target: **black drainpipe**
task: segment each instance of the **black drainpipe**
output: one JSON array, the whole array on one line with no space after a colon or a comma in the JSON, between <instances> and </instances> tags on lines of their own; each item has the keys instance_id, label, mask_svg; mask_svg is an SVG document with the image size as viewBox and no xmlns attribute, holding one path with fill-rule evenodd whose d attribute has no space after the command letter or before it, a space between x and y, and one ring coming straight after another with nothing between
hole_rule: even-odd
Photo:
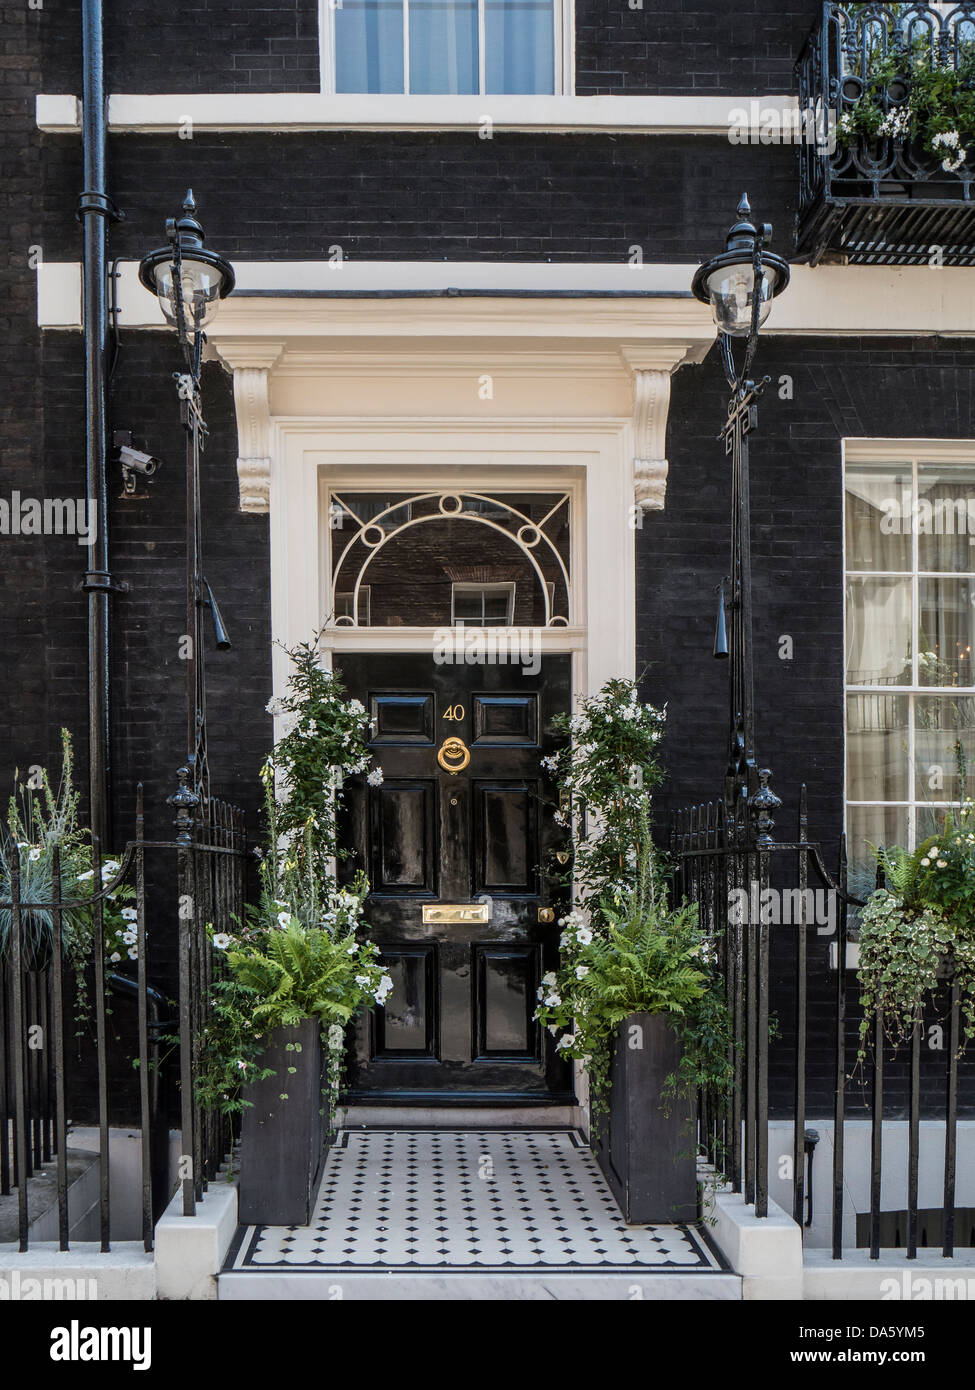
<instances>
[{"instance_id":1,"label":"black drainpipe","mask_svg":"<svg viewBox=\"0 0 975 1390\"><path fill-rule=\"evenodd\" d=\"M108 527L106 466L108 433L106 369L107 317L107 221L118 216L106 192L106 108L101 0L83 0L83 115L82 122L84 186L77 211L84 227L83 318L85 365L87 505L90 534L87 571L83 587L88 596L88 662L89 780L91 827L104 849L110 846L109 596L114 585L108 567Z\"/></svg>"}]
</instances>

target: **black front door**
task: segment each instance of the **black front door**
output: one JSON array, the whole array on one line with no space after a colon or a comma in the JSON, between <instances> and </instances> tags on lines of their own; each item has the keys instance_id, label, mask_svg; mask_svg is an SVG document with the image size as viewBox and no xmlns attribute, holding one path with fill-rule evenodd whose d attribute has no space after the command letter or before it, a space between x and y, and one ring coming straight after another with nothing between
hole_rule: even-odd
<instances>
[{"instance_id":1,"label":"black front door","mask_svg":"<svg viewBox=\"0 0 975 1390\"><path fill-rule=\"evenodd\" d=\"M348 1099L408 1103L566 1103L571 1101L571 1067L555 1055L553 1039L532 1020L540 977L556 966L560 917L565 909L543 871L564 837L552 819L554 789L539 761L552 747L551 718L569 707L569 657L546 657L536 675L517 665L437 665L429 655L344 655L337 663L348 691L364 703L372 721L371 750L384 775L380 786L358 777L348 784L345 835L354 855L347 868L364 867L372 885L365 915L395 985L386 1007L375 1009L358 1027L348 1075Z\"/></svg>"}]
</instances>

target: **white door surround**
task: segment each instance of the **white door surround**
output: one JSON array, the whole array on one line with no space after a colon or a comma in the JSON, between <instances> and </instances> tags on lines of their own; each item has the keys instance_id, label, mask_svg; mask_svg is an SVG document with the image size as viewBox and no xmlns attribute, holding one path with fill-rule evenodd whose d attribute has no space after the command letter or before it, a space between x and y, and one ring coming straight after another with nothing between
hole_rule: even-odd
<instances>
[{"instance_id":1,"label":"white door surround","mask_svg":"<svg viewBox=\"0 0 975 1390\"><path fill-rule=\"evenodd\" d=\"M285 649L310 638L328 619L331 532L328 523L330 490L460 491L486 493L515 489L569 493L571 513L572 625L541 630L536 636L542 652L572 654L574 691L595 692L609 677L633 675L635 658L635 610L632 475L624 445L629 421L593 422L567 429L553 422L497 427L474 421L420 426L408 420L351 422L278 420L271 426L270 528L274 691L280 695L288 678ZM423 628L357 628L329 626L322 631L321 650L334 660L344 651L432 651L433 631Z\"/></svg>"},{"instance_id":2,"label":"white door surround","mask_svg":"<svg viewBox=\"0 0 975 1390\"><path fill-rule=\"evenodd\" d=\"M573 585L571 625L541 632L541 651L571 653L575 693L595 693L608 678L632 676L635 662L635 536L645 509L663 508L667 469L665 451L671 375L684 361L700 361L713 343L713 330L688 315L684 300L586 301L381 300L316 303L317 333L308 333L307 307L247 325L216 321L208 349L233 375L238 427L238 472L242 510L270 513L273 638L287 648L323 629L322 650L431 650L430 630L330 627L328 488L483 492L532 489L570 493ZM283 688L287 657L275 646L274 693Z\"/></svg>"}]
</instances>

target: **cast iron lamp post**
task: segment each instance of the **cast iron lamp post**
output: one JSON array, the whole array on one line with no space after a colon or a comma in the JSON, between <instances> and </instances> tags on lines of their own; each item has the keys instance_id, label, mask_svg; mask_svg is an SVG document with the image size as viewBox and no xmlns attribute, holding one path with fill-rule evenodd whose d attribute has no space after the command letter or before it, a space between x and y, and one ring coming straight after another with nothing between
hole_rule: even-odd
<instances>
[{"instance_id":1,"label":"cast iron lamp post","mask_svg":"<svg viewBox=\"0 0 975 1390\"><path fill-rule=\"evenodd\" d=\"M226 259L206 247L203 229L196 217L196 207L191 190L187 193L179 218L166 221L167 245L147 253L139 267L139 280L156 297L168 322L176 329L188 370L174 373L186 436L186 629L183 637L187 682L187 780L196 805L208 797L204 670L201 649L201 607L211 608L218 649L231 645L213 595L201 569L200 456L208 430L202 415L200 381L205 329L213 320L221 302L235 286L234 270Z\"/></svg>"},{"instance_id":2,"label":"cast iron lamp post","mask_svg":"<svg viewBox=\"0 0 975 1390\"><path fill-rule=\"evenodd\" d=\"M199 1031L203 1008L193 959L200 950L197 857L193 851L202 808L209 801L204 668L201 647L201 607L211 608L219 648L231 645L201 566L200 455L207 433L201 405L200 380L206 326L211 323L220 303L234 288L235 276L230 263L207 247L191 191L187 192L180 217L166 221L167 245L151 252L140 262L139 281L157 297L166 319L176 330L188 370L174 374L186 437L186 625L180 654L186 662L186 764L179 769L179 788L169 800L175 811L179 867L179 1005L181 1124L183 1148L182 1204L184 1216L195 1215L195 1203L203 1196L203 1128L193 1100L195 1034Z\"/></svg>"},{"instance_id":3,"label":"cast iron lamp post","mask_svg":"<svg viewBox=\"0 0 975 1390\"><path fill-rule=\"evenodd\" d=\"M756 767L754 735L751 562L748 448L748 434L757 427L757 402L771 379L767 376L756 382L750 376L760 332L775 298L789 285L790 271L786 261L766 248L772 232L770 224L754 225L747 196L742 196L736 224L729 230L725 250L698 267L691 287L696 298L710 305L718 328L723 364L731 392L727 420L720 436L732 461L732 524L730 576L721 584L714 656L730 658L729 686L730 708L729 759L725 782L726 827L732 843L760 848L771 843L772 814L780 802L768 787L770 772ZM740 370L735 364L733 346L736 337L746 343ZM729 587L730 643L725 623L725 585Z\"/></svg>"}]
</instances>

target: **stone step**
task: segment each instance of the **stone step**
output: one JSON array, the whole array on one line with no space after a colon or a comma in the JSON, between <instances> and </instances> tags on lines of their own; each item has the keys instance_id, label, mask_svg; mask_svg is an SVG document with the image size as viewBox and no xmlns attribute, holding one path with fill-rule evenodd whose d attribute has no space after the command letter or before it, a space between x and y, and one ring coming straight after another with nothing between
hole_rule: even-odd
<instances>
[{"instance_id":1,"label":"stone step","mask_svg":"<svg viewBox=\"0 0 975 1390\"><path fill-rule=\"evenodd\" d=\"M399 1271L359 1273L263 1272L225 1272L218 1278L218 1298L222 1301L258 1300L263 1301L448 1301L540 1300L549 1301L661 1301L674 1300L741 1301L742 1277L722 1271L648 1274L623 1271L606 1274L558 1272L484 1273L406 1273Z\"/></svg>"}]
</instances>

